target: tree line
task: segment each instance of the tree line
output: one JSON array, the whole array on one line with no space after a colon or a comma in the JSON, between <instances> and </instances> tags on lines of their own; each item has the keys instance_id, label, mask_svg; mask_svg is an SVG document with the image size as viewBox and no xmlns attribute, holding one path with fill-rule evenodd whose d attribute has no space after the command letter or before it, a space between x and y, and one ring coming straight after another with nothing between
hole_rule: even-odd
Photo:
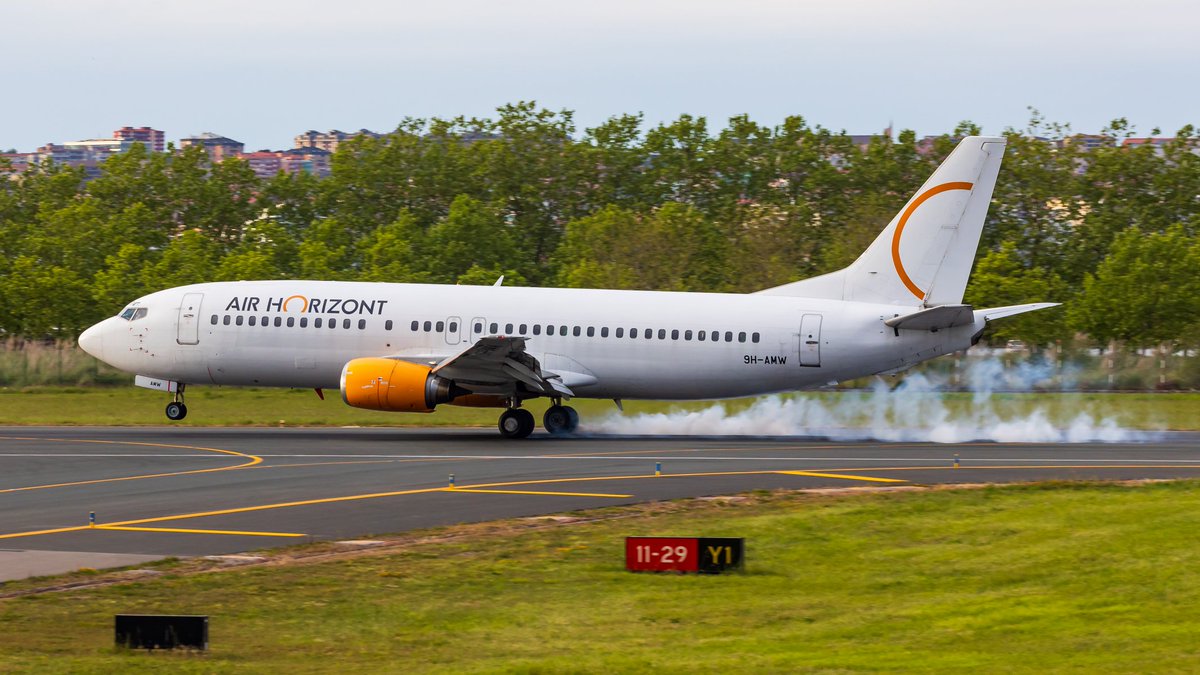
<instances>
[{"instance_id":1,"label":"tree line","mask_svg":"<svg viewBox=\"0 0 1200 675\"><path fill-rule=\"evenodd\" d=\"M955 138L979 131L969 121L922 145L912 131L876 137L866 146L794 115L773 128L738 115L719 128L691 115L648 127L640 115L618 115L593 128L577 129L572 114L523 102L500 107L493 118L406 119L386 137L357 139L338 147L329 178L286 173L262 180L239 158L211 164L200 148L154 154L141 146L107 160L92 181L79 168L42 164L0 181L0 330L10 336L68 338L142 294L173 286L215 280L292 278L443 283L491 283L503 273L506 284L731 292L748 292L838 269L856 258L955 145ZM1200 164L1195 130L1188 125L1162 148L1122 146L1134 130L1120 118L1101 131L1101 146L1086 151L1065 125L1047 123L1035 110L1027 129L1005 131L1009 143L965 301L980 307L1055 299L1066 306L998 323L994 337L1042 344L1083 334L1099 342L1119 341L1133 346L1200 342Z\"/></svg>"}]
</instances>

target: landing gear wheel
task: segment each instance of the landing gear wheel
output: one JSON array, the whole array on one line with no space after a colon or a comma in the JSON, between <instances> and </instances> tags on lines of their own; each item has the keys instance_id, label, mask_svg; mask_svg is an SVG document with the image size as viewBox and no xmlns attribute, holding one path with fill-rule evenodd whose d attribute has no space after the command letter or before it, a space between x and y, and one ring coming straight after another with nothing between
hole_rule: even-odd
<instances>
[{"instance_id":1,"label":"landing gear wheel","mask_svg":"<svg viewBox=\"0 0 1200 675\"><path fill-rule=\"evenodd\" d=\"M181 402L171 402L166 407L165 411L167 418L174 421L178 421L184 419L187 414L187 406Z\"/></svg>"},{"instance_id":2,"label":"landing gear wheel","mask_svg":"<svg viewBox=\"0 0 1200 675\"><path fill-rule=\"evenodd\" d=\"M572 434L578 426L579 418L577 411L569 406L553 405L544 413L543 424L548 432L555 435Z\"/></svg>"},{"instance_id":3,"label":"landing gear wheel","mask_svg":"<svg viewBox=\"0 0 1200 675\"><path fill-rule=\"evenodd\" d=\"M501 434L504 438L521 439L528 437L533 431L535 427L535 421L533 416L529 411L522 409L508 409L500 416L498 427Z\"/></svg>"}]
</instances>

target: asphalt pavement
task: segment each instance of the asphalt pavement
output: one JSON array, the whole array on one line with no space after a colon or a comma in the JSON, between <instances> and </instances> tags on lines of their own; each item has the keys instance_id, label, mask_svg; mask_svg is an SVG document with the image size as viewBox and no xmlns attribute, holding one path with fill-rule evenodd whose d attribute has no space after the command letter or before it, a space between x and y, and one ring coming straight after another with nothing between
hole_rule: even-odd
<instances>
[{"instance_id":1,"label":"asphalt pavement","mask_svg":"<svg viewBox=\"0 0 1200 675\"><path fill-rule=\"evenodd\" d=\"M1057 444L834 442L810 438L673 437L552 437L541 433L523 441L503 440L492 430L457 429L0 427L0 579L136 563L156 557L227 554L310 541L355 539L419 528L677 498L731 494L750 490L1102 479L1200 478L1200 434L1166 433L1149 443Z\"/></svg>"}]
</instances>

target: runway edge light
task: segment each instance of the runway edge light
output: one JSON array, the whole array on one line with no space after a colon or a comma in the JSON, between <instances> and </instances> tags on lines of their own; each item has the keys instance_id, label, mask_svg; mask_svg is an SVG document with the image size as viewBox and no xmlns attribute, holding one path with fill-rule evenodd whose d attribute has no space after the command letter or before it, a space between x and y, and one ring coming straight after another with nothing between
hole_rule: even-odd
<instances>
[{"instance_id":1,"label":"runway edge light","mask_svg":"<svg viewBox=\"0 0 1200 675\"><path fill-rule=\"evenodd\" d=\"M730 571L741 571L744 567L744 538L710 537L654 537L634 536L625 538L626 570L636 572L672 572L717 574Z\"/></svg>"}]
</instances>

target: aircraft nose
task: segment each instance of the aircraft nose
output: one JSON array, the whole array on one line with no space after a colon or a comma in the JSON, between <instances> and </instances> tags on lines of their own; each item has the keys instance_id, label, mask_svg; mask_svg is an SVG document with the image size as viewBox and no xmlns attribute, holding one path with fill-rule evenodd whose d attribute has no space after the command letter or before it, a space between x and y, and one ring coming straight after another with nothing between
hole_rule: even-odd
<instances>
[{"instance_id":1,"label":"aircraft nose","mask_svg":"<svg viewBox=\"0 0 1200 675\"><path fill-rule=\"evenodd\" d=\"M78 338L78 344L84 351L96 358L103 360L103 353L102 322L92 326L84 331Z\"/></svg>"}]
</instances>

